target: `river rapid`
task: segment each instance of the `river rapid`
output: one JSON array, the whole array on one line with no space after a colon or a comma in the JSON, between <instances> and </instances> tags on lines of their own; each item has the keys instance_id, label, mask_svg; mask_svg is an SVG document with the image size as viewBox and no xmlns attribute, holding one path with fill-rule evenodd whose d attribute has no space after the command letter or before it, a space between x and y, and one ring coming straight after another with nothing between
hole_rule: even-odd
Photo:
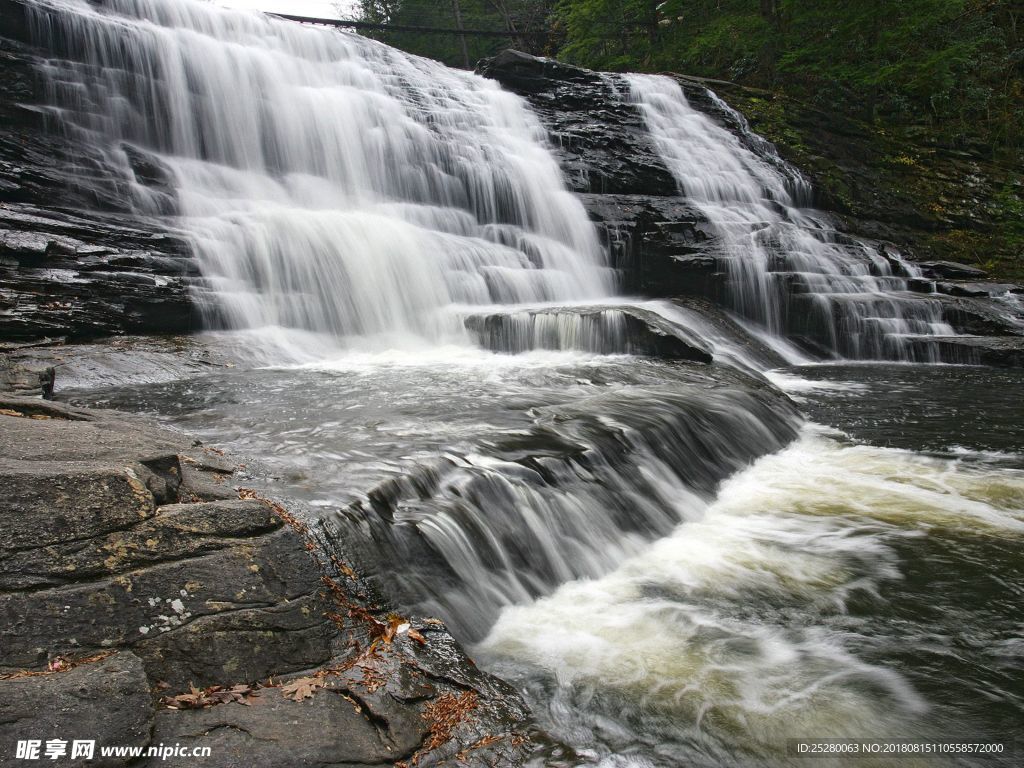
<instances>
[{"instance_id":1,"label":"river rapid","mask_svg":"<svg viewBox=\"0 0 1024 768\"><path fill-rule=\"evenodd\" d=\"M552 766L780 766L807 762L790 754L794 738L1008 740L1024 719L1024 559L1024 377L951 359L950 297L919 293L924 272L890 248L841 233L831 215L813 209L810 184L711 92L720 120L692 107L676 79L587 73L631 113L633 141L669 174L660 201L688 215L693 236L667 262L701 253L719 288L697 300L623 296L624 268L586 206L588 196L571 192L554 132L522 98L486 78L403 53L362 37L189 0L40 0L27 6L47 98L39 113L88 153L66 169L67 184L100 201L115 195L123 210L187 244L196 307L208 332L179 345L231 365L145 372L147 352L130 353L120 376L58 376L59 398L147 414L242 459L239 481L334 529L341 548L402 612L439 616L482 664L522 690L553 743L536 762ZM1006 752L985 758L959 757L955 764L1014 765ZM983 313L1001 328L1015 303Z\"/></svg>"},{"instance_id":2,"label":"river rapid","mask_svg":"<svg viewBox=\"0 0 1024 768\"><path fill-rule=\"evenodd\" d=\"M381 566L404 609L439 614L470 644L479 662L525 691L542 727L565 746L540 759L543 764L629 766L803 764L789 753L791 738L834 738L1007 740L1014 736L1023 712L1024 561L1019 541L1024 533L1024 375L979 367L867 364L784 368L766 375L791 395L805 418L754 427L748 417L707 427L743 437L718 447L731 472L680 474L672 465L681 445L646 427L647 438L607 445L594 423L645 433L642 413L701 432L685 402L689 391L711 410L718 389L723 413L735 408L737 391L701 380L689 366L634 358L543 353L517 357L450 352L443 356L348 355L323 363L231 371L185 381L64 394L77 403L145 412L246 458L247 482L277 497L303 500L312 515L349 519L371 508L368 491L427 464L444 478L413 501L394 504L389 530L424 531L431 558L401 559L400 534L379 551L391 559ZM569 481L556 470L566 443L585 441L609 462ZM778 440L777 449L760 458L748 458L738 444ZM553 477L532 479L526 455L549 460ZM1013 765L1013 756L948 760L957 765ZM620 477L613 458L629 450L627 478ZM453 463L447 474L431 463L440 454Z\"/></svg>"}]
</instances>

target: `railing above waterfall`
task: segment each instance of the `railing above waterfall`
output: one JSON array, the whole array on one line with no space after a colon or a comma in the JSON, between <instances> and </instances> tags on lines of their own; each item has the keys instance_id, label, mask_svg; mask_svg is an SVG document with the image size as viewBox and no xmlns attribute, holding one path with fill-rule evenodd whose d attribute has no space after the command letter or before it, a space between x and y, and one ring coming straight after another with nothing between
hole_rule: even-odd
<instances>
[{"instance_id":1,"label":"railing above waterfall","mask_svg":"<svg viewBox=\"0 0 1024 768\"><path fill-rule=\"evenodd\" d=\"M544 31L529 31L466 29L386 23L387 24L344 19L335 19L312 17L278 13L270 13L271 16L297 22L357 30L422 33L427 34L446 34L509 39L523 38L546 39L550 33Z\"/></svg>"}]
</instances>

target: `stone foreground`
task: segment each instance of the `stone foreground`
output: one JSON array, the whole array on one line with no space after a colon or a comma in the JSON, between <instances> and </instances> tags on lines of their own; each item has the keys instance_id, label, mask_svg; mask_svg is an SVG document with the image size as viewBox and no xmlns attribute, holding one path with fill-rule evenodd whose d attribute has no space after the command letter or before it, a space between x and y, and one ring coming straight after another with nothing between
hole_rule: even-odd
<instances>
[{"instance_id":1,"label":"stone foreground","mask_svg":"<svg viewBox=\"0 0 1024 768\"><path fill-rule=\"evenodd\" d=\"M210 757L98 758L87 765L319 766L521 764L529 748L527 707L509 686L475 669L440 622L395 616L377 602L368 586L330 545L330 530L309 528L277 505L233 486L233 463L185 436L144 425L115 413L77 409L36 399L0 395L0 487L4 487L0 538L0 766L25 764L14 757L17 740L95 739L98 746L209 746Z\"/></svg>"}]
</instances>

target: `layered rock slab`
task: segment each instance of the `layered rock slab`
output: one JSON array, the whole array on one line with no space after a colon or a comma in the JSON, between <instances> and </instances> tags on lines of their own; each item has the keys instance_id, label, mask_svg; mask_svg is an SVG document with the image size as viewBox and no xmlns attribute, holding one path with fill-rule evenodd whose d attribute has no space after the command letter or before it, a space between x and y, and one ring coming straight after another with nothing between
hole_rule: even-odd
<instances>
[{"instance_id":1,"label":"layered rock slab","mask_svg":"<svg viewBox=\"0 0 1024 768\"><path fill-rule=\"evenodd\" d=\"M0 662L0 750L13 749L18 740L81 737L97 740L97 746L210 746L207 765L389 765L416 758L418 765L442 764L460 755L471 764L515 765L525 759L529 713L513 690L474 668L441 624L394 616L327 541L277 505L233 488L233 463L183 435L143 425L116 414L78 409L34 399L0 397L0 472L5 490L0 551L0 619L4 626ZM172 697L194 690L220 690L240 685L251 693L247 700L183 707ZM184 764L194 757L142 755L131 764ZM286 697L288 681L312 681L309 697ZM0 765L15 759L0 751ZM101 765L127 764L107 757Z\"/></svg>"}]
</instances>

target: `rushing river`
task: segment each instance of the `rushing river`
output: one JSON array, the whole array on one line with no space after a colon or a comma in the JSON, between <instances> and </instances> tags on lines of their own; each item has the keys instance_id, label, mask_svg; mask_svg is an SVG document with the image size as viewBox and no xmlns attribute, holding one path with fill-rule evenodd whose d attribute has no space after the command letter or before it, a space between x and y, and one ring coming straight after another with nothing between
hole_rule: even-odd
<instances>
[{"instance_id":1,"label":"rushing river","mask_svg":"<svg viewBox=\"0 0 1024 768\"><path fill-rule=\"evenodd\" d=\"M29 8L50 102L38 107L104 163L67 168L69 185L121 195L125 209L188 242L199 274L196 297L213 332L191 342L235 363L200 375L161 374L102 388L57 374L61 398L149 414L244 459L240 480L336 526L343 547L404 611L439 615L487 667L520 687L555 744L538 761L546 765L751 766L791 764L789 739L827 737L996 740L1011 738L1024 720L1024 432L1022 375L972 367L910 365L939 359L936 341L953 333L941 301L906 290L917 269L892 253L838 232L827 214L809 209L808 184L732 112L733 131L690 106L678 84L662 76L606 77L637 118L638 134L676 179L679 199L701 215L710 259L723 277L722 306L619 297L619 278L581 199L570 193L549 136L526 102L492 82L358 37L188 0L40 0ZM814 365L838 358L903 360L904 364ZM1016 764L1006 753L959 764Z\"/></svg>"},{"instance_id":2,"label":"rushing river","mask_svg":"<svg viewBox=\"0 0 1024 768\"><path fill-rule=\"evenodd\" d=\"M784 440L795 420L781 419L769 429L746 418L712 426L741 436L725 441L714 459L738 470L718 484L719 470L679 477L671 457L687 445L655 432L633 445L625 477L614 463L595 468L600 477L531 483L524 457L555 458L572 442L586 441L599 452L603 436L589 425L625 421L642 430L642 413L676 426L696 417L685 405L688 390L710 407L717 393L688 366L620 356L538 355L515 357L449 353L442 359L356 355L321 364L228 373L120 390L68 393L77 402L147 412L247 458L250 482L282 497L305 500L316 514L346 516L372 489L442 455L465 473L429 499L400 506L394 526L432 531L434 562L388 561L396 591L410 608L441 614L489 668L525 690L543 727L579 754L545 757L550 765L787 765L790 738L1009 739L1024 716L1024 554L1024 417L1024 375L981 368L867 365L793 368L769 373L811 417L789 444L759 459L744 461L743 442ZM521 537L526 551L518 582L493 564L463 561L475 550L458 544L490 525L486 538ZM473 518L451 489L471 487L470 474L486 485L501 477L532 516L520 517L503 492L483 497ZM737 391L720 384L721 409L736 408ZM1007 755L954 764L1014 765ZM676 466L696 461L690 452Z\"/></svg>"},{"instance_id":3,"label":"rushing river","mask_svg":"<svg viewBox=\"0 0 1024 768\"><path fill-rule=\"evenodd\" d=\"M555 732L605 758L608 765L786 765L789 738L1012 739L1019 732L1023 703L1024 555L1024 462L1020 400L1024 377L975 369L867 368L812 370L814 385L799 370L784 375L807 398L809 411L826 416L850 431L809 424L795 443L729 479L702 513L603 579L568 584L547 599L506 611L480 649L500 673L528 687ZM949 764L1017 764L1012 756L999 759L960 759ZM977 409L976 393L987 390L989 408Z\"/></svg>"}]
</instances>

